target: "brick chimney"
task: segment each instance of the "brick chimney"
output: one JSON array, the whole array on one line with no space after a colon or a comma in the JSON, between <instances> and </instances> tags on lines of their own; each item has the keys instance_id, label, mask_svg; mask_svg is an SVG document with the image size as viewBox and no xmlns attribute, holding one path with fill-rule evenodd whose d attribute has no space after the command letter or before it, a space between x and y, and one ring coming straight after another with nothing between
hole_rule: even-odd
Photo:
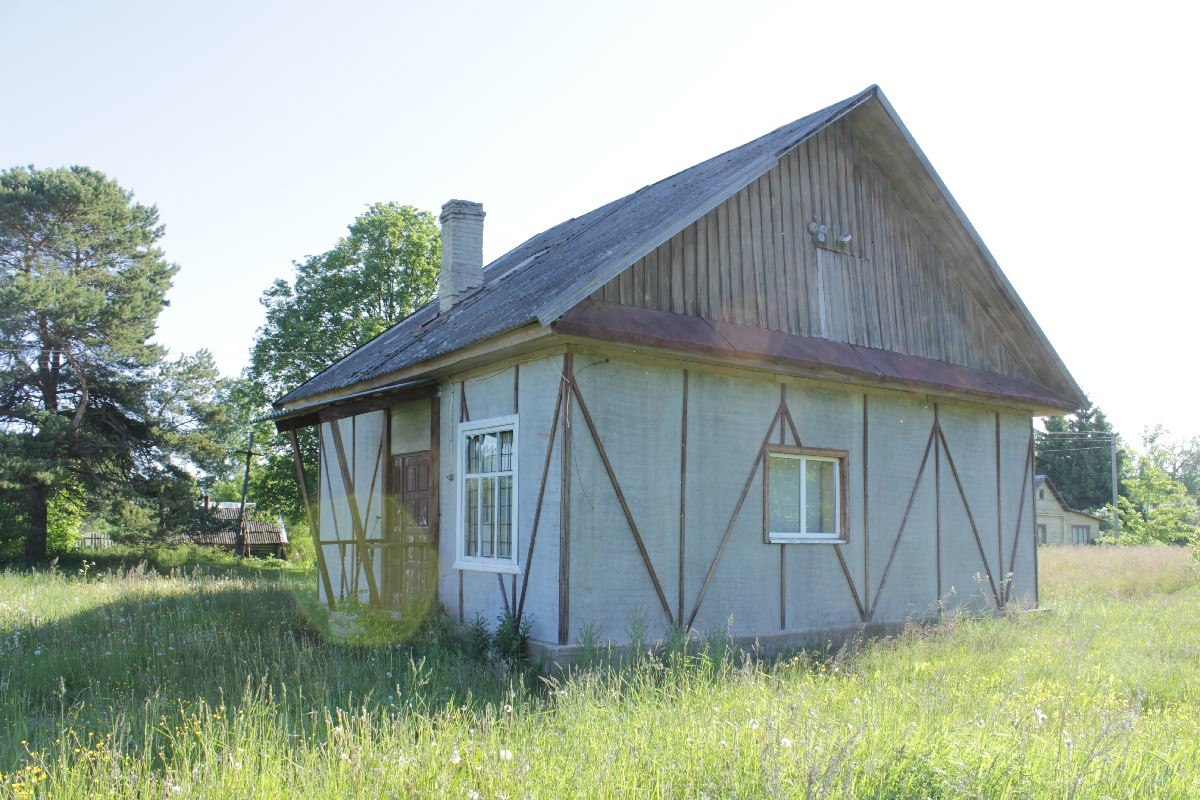
<instances>
[{"instance_id":1,"label":"brick chimney","mask_svg":"<svg viewBox=\"0 0 1200 800\"><path fill-rule=\"evenodd\" d=\"M482 204L463 200L450 200L443 205L441 212L442 262L439 283L439 310L445 312L458 302L481 288L483 284L482 234L485 215Z\"/></svg>"}]
</instances>

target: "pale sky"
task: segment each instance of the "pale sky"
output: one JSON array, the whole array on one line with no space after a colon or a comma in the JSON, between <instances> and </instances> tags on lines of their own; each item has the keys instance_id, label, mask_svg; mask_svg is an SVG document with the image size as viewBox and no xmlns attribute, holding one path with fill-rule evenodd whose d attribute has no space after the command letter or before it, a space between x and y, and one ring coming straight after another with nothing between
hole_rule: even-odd
<instances>
[{"instance_id":1,"label":"pale sky","mask_svg":"<svg viewBox=\"0 0 1200 800\"><path fill-rule=\"evenodd\" d=\"M1200 165L1196 132L1194 23L1178 3L1007 3L557 2L58 2L1 0L0 167L85 164L103 171L162 212L167 257L181 266L157 335L175 354L208 347L229 375L242 367L263 312L257 298L276 277L290 278L292 260L329 249L369 202L398 201L433 211L452 196L485 203L485 259L492 259L536 233L878 82L1083 388L1135 442L1144 426L1162 422L1177 436L1200 435L1193 333L1200 310L1194 245Z\"/></svg>"}]
</instances>

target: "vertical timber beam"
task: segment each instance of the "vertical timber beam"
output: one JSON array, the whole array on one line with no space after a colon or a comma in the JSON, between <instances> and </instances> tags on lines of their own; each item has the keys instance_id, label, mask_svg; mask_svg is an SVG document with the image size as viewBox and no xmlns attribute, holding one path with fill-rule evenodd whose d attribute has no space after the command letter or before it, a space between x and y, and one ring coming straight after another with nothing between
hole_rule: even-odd
<instances>
[{"instance_id":1,"label":"vertical timber beam","mask_svg":"<svg viewBox=\"0 0 1200 800\"><path fill-rule=\"evenodd\" d=\"M458 569L458 607L460 624L465 623L465 570ZM469 421L469 414L464 380L460 381L459 396L459 423ZM459 452L460 443L456 432L454 442L455 454ZM459 508L456 513L461 514L463 509Z\"/></svg>"},{"instance_id":2,"label":"vertical timber beam","mask_svg":"<svg viewBox=\"0 0 1200 800\"><path fill-rule=\"evenodd\" d=\"M689 376L688 370L684 369L682 373L683 380L682 389L681 429L680 472L679 548L678 557L678 590L676 624L682 627L683 623L685 588L686 509L687 445Z\"/></svg>"},{"instance_id":3,"label":"vertical timber beam","mask_svg":"<svg viewBox=\"0 0 1200 800\"><path fill-rule=\"evenodd\" d=\"M432 579L434 583L434 601L440 600L440 576L441 505L441 394L439 389L430 399L430 491L428 516L431 541L430 545L434 555L434 565Z\"/></svg>"},{"instance_id":4,"label":"vertical timber beam","mask_svg":"<svg viewBox=\"0 0 1200 800\"><path fill-rule=\"evenodd\" d=\"M779 546L779 562L780 572L779 577L780 591L779 604L780 630L786 630L786 545L782 543ZM769 499L768 470L764 470L763 483L763 494L764 514L769 516ZM780 402L786 416L790 421L790 412L787 405L786 383L780 383ZM784 446L786 437L785 425L779 424L779 444ZM801 446L798 435L794 433L793 436L797 447ZM792 425L794 431L794 421Z\"/></svg>"},{"instance_id":5,"label":"vertical timber beam","mask_svg":"<svg viewBox=\"0 0 1200 800\"><path fill-rule=\"evenodd\" d=\"M558 636L558 644L566 644L569 636L570 560L570 514L572 477L571 470L573 456L572 393L569 389L574 383L573 354L568 352L564 355L562 373L564 386L563 431L560 460L559 559Z\"/></svg>"},{"instance_id":6,"label":"vertical timber beam","mask_svg":"<svg viewBox=\"0 0 1200 800\"><path fill-rule=\"evenodd\" d=\"M934 444L935 490L935 549L936 583L936 601L939 606L943 595L942 586L941 551L941 517L940 486L940 464L941 444L937 440L940 428L939 406L935 401L934 406L934 426L935 440Z\"/></svg>"},{"instance_id":7,"label":"vertical timber beam","mask_svg":"<svg viewBox=\"0 0 1200 800\"><path fill-rule=\"evenodd\" d=\"M1007 583L1007 576L1004 569L1003 548L1002 499L1001 463L1002 459L1001 452L1001 425L1000 414L996 411L995 416L996 481L996 501L997 559L997 576L1001 583L1001 595L1005 594L1004 587Z\"/></svg>"},{"instance_id":8,"label":"vertical timber beam","mask_svg":"<svg viewBox=\"0 0 1200 800\"><path fill-rule=\"evenodd\" d=\"M332 610L335 608L334 595L314 513L307 486L306 476L297 435L294 429L288 432L293 454L295 468L307 521L314 544L318 569L326 597L327 606ZM318 426L318 436L320 431Z\"/></svg>"},{"instance_id":9,"label":"vertical timber beam","mask_svg":"<svg viewBox=\"0 0 1200 800\"><path fill-rule=\"evenodd\" d=\"M520 410L519 399L519 374L520 364L514 364L513 389L513 411L514 415L519 415ZM511 577L511 602L510 613L515 615L517 603L517 577L515 573ZM519 498L513 501L519 503ZM516 457L519 461L519 452ZM514 557L519 556L515 552Z\"/></svg>"},{"instance_id":10,"label":"vertical timber beam","mask_svg":"<svg viewBox=\"0 0 1200 800\"><path fill-rule=\"evenodd\" d=\"M1038 558L1039 556L1037 530L1036 490L1036 460L1034 454L1034 437L1033 426L1031 417L1028 450L1028 458L1031 464L1029 479L1032 533L1030 537L1032 545L1034 596L1034 607L1040 607L1040 600Z\"/></svg>"},{"instance_id":11,"label":"vertical timber beam","mask_svg":"<svg viewBox=\"0 0 1200 800\"><path fill-rule=\"evenodd\" d=\"M868 395L864 393L862 397L862 447L861 460L862 464L863 522L863 568L864 572L863 607L867 609L872 609L870 598L870 536L869 469L868 457L869 439L869 426ZM867 616L869 620L870 611Z\"/></svg>"}]
</instances>

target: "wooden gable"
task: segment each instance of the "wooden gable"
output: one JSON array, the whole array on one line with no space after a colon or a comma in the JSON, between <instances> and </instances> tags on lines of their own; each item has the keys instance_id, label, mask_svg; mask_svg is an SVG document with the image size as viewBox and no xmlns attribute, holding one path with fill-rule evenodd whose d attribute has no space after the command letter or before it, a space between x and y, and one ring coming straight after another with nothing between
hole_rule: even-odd
<instances>
[{"instance_id":1,"label":"wooden gable","mask_svg":"<svg viewBox=\"0 0 1200 800\"><path fill-rule=\"evenodd\" d=\"M631 266L592 295L594 300L683 314L907 354L1017 377L1036 377L997 327L844 121L829 126L782 157L772 169ZM817 244L807 228L810 220L826 225L826 243ZM847 233L849 243L837 243Z\"/></svg>"}]
</instances>

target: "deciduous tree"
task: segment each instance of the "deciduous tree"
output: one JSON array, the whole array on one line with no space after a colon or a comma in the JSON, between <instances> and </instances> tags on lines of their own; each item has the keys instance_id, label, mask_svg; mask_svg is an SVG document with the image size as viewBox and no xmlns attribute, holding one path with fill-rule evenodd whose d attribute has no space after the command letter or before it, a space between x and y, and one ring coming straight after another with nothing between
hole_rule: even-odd
<instances>
[{"instance_id":1,"label":"deciduous tree","mask_svg":"<svg viewBox=\"0 0 1200 800\"><path fill-rule=\"evenodd\" d=\"M1122 481L1122 496L1117 500L1121 527L1114 537L1111 533L1108 539L1122 543L1200 544L1200 506L1181 481L1172 476L1170 470L1175 456L1171 447L1163 443L1163 430L1157 428L1147 432L1143 442L1143 453L1131 455L1129 473Z\"/></svg>"},{"instance_id":2,"label":"deciduous tree","mask_svg":"<svg viewBox=\"0 0 1200 800\"><path fill-rule=\"evenodd\" d=\"M234 388L229 398L247 419L268 409L270 403L427 303L436 290L440 265L440 234L433 214L396 203L375 203L349 225L347 235L326 252L296 262L293 281L278 280L263 294L262 303L267 308L266 322L258 331L244 383ZM263 453L251 476L252 491L260 509L283 514L295 524L304 518L294 472L290 443L266 424L256 428L255 449ZM301 442L307 465L316 465L316 438L311 431L302 431Z\"/></svg>"}]
</instances>

